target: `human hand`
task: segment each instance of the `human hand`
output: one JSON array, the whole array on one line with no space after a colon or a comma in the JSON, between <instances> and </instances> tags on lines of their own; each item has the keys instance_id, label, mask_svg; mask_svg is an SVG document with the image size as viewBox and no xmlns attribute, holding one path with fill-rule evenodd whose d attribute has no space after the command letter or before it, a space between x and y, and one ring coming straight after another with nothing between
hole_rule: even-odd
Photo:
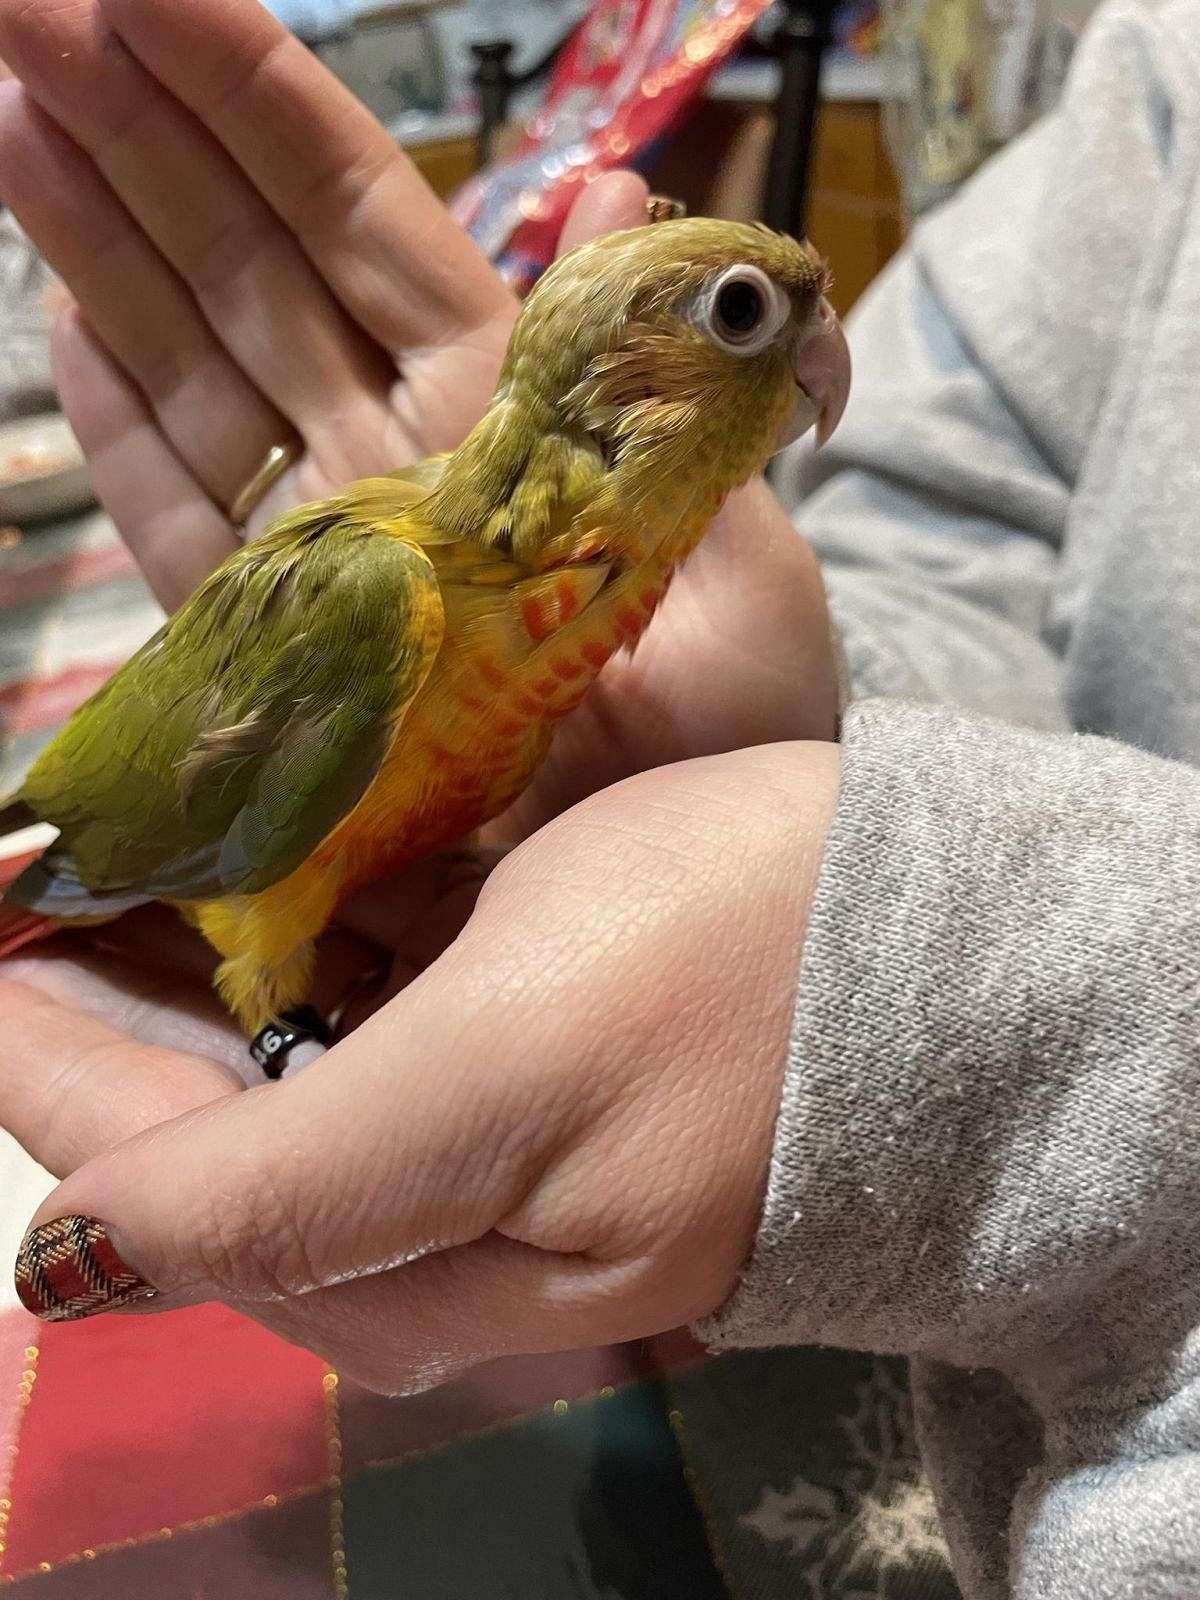
<instances>
[{"instance_id":1,"label":"human hand","mask_svg":"<svg viewBox=\"0 0 1200 1600\"><path fill-rule=\"evenodd\" d=\"M511 295L384 130L313 57L253 0L194 0L182 7L151 0L65 0L50 7L0 0L0 49L22 81L0 86L0 190L75 296L79 309L60 318L54 344L62 400L88 455L99 493L164 604L175 605L237 542L226 510L272 444L295 436L304 453L251 518L251 532L287 506L458 442L489 398L516 307ZM837 698L823 589L814 558L761 481L737 494L676 582L637 657L614 661L581 711L565 728L536 790L503 833L511 839L594 788L651 764L775 739L832 736ZM631 174L611 174L586 189L568 223L563 245L642 220L646 187Z\"/></svg>"},{"instance_id":2,"label":"human hand","mask_svg":"<svg viewBox=\"0 0 1200 1600\"><path fill-rule=\"evenodd\" d=\"M79 304L56 329L55 355L62 400L89 457L97 489L165 604L176 604L238 541L226 511L273 445L293 441L302 453L249 520L254 532L283 509L457 443L488 399L516 308L512 296L384 129L270 14L251 0L209 0L168 8L152 0L75 0L47 7L6 0L0 6L0 48L19 79L0 94L0 190ZM587 226L597 232L641 221L644 187L625 174L593 197Z\"/></svg>"},{"instance_id":3,"label":"human hand","mask_svg":"<svg viewBox=\"0 0 1200 1600\"><path fill-rule=\"evenodd\" d=\"M738 752L643 774L590 799L513 852L492 875L463 934L405 991L298 1079L213 1099L212 1064L178 1052L146 1051L84 1013L53 1018L53 1034L97 1051L104 1068L45 1112L42 1012L16 984L0 985L7 1062L0 1076L0 1117L40 1159L72 1174L38 1212L38 1224L73 1213L102 1220L126 1263L158 1290L157 1309L220 1297L377 1389L407 1391L498 1354L580 1346L647 1335L707 1313L726 1296L752 1239L766 1176L803 933L838 781L834 746L789 744ZM165 1084L210 1103L112 1149L107 1123L156 1123L136 1108Z\"/></svg>"},{"instance_id":4,"label":"human hand","mask_svg":"<svg viewBox=\"0 0 1200 1600\"><path fill-rule=\"evenodd\" d=\"M306 454L260 514L456 440L489 394L515 304L378 125L258 7L243 0L204 0L168 10L144 0L80 0L46 9L0 0L0 32L25 84L0 90L0 183L68 280L82 309L61 322L56 345L64 398L110 510L165 603L177 601L236 541L221 496L246 477L284 415L299 429ZM533 789L490 833L508 845L602 784L658 763L772 739L828 734L833 724L833 681L822 585L812 556L761 482L736 497L682 573L636 656L615 659L561 734ZM204 992L212 955L167 913L147 912L25 953L4 970L41 991L37 1089L45 1121L70 1129L69 1098L105 1107L96 1126L108 1143L234 1085L245 1047ZM322 993L332 1005L356 988L346 1019L352 1025L439 953L466 920L483 869L452 860L423 864L345 910L345 927L321 945ZM640 220L645 186L619 173L585 190L568 224L564 244ZM199 1076L161 1072L163 1045L185 1044L215 1064ZM137 1093L118 1066L119 1042L132 1033L145 1045ZM70 1020L80 1006L98 1020L100 1033L79 1032ZM75 1159L70 1139L53 1160L65 1172ZM194 257L203 228L213 247Z\"/></svg>"}]
</instances>

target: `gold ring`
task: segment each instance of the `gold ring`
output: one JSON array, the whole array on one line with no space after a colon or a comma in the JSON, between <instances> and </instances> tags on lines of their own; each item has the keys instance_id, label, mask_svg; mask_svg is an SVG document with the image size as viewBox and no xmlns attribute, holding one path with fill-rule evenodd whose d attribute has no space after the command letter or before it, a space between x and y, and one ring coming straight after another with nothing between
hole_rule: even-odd
<instances>
[{"instance_id":1,"label":"gold ring","mask_svg":"<svg viewBox=\"0 0 1200 1600\"><path fill-rule=\"evenodd\" d=\"M649 223L657 223L669 220L676 220L687 215L687 207L683 201L662 195L649 195L646 201L646 214Z\"/></svg>"},{"instance_id":2,"label":"gold ring","mask_svg":"<svg viewBox=\"0 0 1200 1600\"><path fill-rule=\"evenodd\" d=\"M229 511L230 520L236 526L244 526L253 512L282 473L299 459L301 451L297 443L290 442L272 446L267 452L260 466L235 497Z\"/></svg>"}]
</instances>

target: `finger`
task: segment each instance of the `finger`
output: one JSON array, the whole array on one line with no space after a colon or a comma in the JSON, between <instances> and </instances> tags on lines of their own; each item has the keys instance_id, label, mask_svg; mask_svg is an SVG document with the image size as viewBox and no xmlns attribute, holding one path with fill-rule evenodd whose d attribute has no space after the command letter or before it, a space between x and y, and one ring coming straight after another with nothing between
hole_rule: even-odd
<instances>
[{"instance_id":1,"label":"finger","mask_svg":"<svg viewBox=\"0 0 1200 1600\"><path fill-rule=\"evenodd\" d=\"M61 404L87 456L94 489L128 543L156 597L168 612L176 608L202 578L238 546L233 530L164 437L143 396L95 338L77 311L65 312L55 324L52 342L55 375Z\"/></svg>"},{"instance_id":2,"label":"finger","mask_svg":"<svg viewBox=\"0 0 1200 1600\"><path fill-rule=\"evenodd\" d=\"M411 1394L433 1387L482 1362L500 1357L602 1345L650 1335L674 1325L673 1307L640 1267L545 1251L492 1232L475 1242L431 1255L376 1275L252 1309L252 1314L284 1337L324 1356L346 1376L382 1393ZM697 1315L712 1308L699 1305Z\"/></svg>"},{"instance_id":3,"label":"finger","mask_svg":"<svg viewBox=\"0 0 1200 1600\"><path fill-rule=\"evenodd\" d=\"M338 909L337 921L384 948L394 951L410 950L423 969L444 952L463 927L482 886L505 852L497 848L485 848L472 842L411 864L392 878L378 881L350 896Z\"/></svg>"},{"instance_id":4,"label":"finger","mask_svg":"<svg viewBox=\"0 0 1200 1600\"><path fill-rule=\"evenodd\" d=\"M134 54L211 130L278 214L293 228L317 267L355 319L395 356L449 342L508 312L509 296L487 261L464 234L378 121L264 10L240 0L207 0L187 5L162 5L159 0L104 0L103 13Z\"/></svg>"},{"instance_id":5,"label":"finger","mask_svg":"<svg viewBox=\"0 0 1200 1600\"><path fill-rule=\"evenodd\" d=\"M62 1177L133 1134L216 1099L232 1096L241 1086L227 1067L193 1053L135 1041L111 1025L44 991L0 975L0 1027L6 1044L0 1063L0 1122L47 1170Z\"/></svg>"},{"instance_id":6,"label":"finger","mask_svg":"<svg viewBox=\"0 0 1200 1600\"><path fill-rule=\"evenodd\" d=\"M561 255L593 238L645 223L648 186L639 175L630 171L621 170L603 174L583 189L572 206L564 223L556 254Z\"/></svg>"},{"instance_id":7,"label":"finger","mask_svg":"<svg viewBox=\"0 0 1200 1600\"><path fill-rule=\"evenodd\" d=\"M67 283L98 335L147 398L166 438L202 491L221 506L229 505L271 444L288 435L290 428L220 345L187 290L80 149L13 83L0 89L0 190L43 256Z\"/></svg>"},{"instance_id":8,"label":"finger","mask_svg":"<svg viewBox=\"0 0 1200 1600\"><path fill-rule=\"evenodd\" d=\"M394 366L344 313L292 235L223 149L113 36L90 0L48 7L29 7L15 0L0 3L0 48L36 100L90 157L138 224L187 286L216 335L251 380L313 446L329 475L342 481L378 463L374 451L386 422Z\"/></svg>"},{"instance_id":9,"label":"finger","mask_svg":"<svg viewBox=\"0 0 1200 1600\"><path fill-rule=\"evenodd\" d=\"M198 982L168 973L150 963L131 971L127 954L90 943L84 935L63 935L4 961L0 974L5 980L26 984L70 1010L81 1010L128 1037L172 1051L186 1051L230 1068L242 1082L250 1075L244 1071L246 1045L204 978Z\"/></svg>"},{"instance_id":10,"label":"finger","mask_svg":"<svg viewBox=\"0 0 1200 1600\"><path fill-rule=\"evenodd\" d=\"M692 742L686 754L708 753L780 740L834 739L838 693L836 659L829 647L829 613L824 583L816 556L764 478L757 476L731 495L713 524L664 601L660 622L706 635L722 644L721 651L692 653L694 704L701 708L695 726L713 730L708 742ZM730 678L729 664L736 650L742 657L742 670ZM731 681L739 686L738 703L731 697ZM794 686L803 683L807 691L798 697Z\"/></svg>"},{"instance_id":11,"label":"finger","mask_svg":"<svg viewBox=\"0 0 1200 1600\"><path fill-rule=\"evenodd\" d=\"M438 983L423 975L399 998L296 1078L203 1108L94 1160L57 1191L35 1221L75 1214L98 1218L126 1245L126 1262L160 1292L162 1306L216 1297L252 1307L388 1270L399 1262L480 1239L528 1193L539 1159L536 1148L585 1115L580 1096L564 1087L558 1105L549 1086L539 1095L536 1142L522 1135L529 1116L519 1068L479 1070L495 1043L482 1026L490 985L480 985L478 961L457 982L454 951L437 967Z\"/></svg>"},{"instance_id":12,"label":"finger","mask_svg":"<svg viewBox=\"0 0 1200 1600\"><path fill-rule=\"evenodd\" d=\"M218 957L208 942L173 909L158 903L139 908L111 922L58 935L58 943L68 939L74 947L105 952L147 976L148 981L162 982L167 979L193 993L211 984ZM30 961L40 960L41 946L27 947Z\"/></svg>"}]
</instances>

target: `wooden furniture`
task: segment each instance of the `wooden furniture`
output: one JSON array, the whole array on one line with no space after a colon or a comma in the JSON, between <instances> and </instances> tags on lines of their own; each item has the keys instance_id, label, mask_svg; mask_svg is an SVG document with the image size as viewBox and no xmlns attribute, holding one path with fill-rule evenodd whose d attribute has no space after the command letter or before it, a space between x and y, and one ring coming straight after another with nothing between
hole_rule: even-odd
<instances>
[{"instance_id":1,"label":"wooden furniture","mask_svg":"<svg viewBox=\"0 0 1200 1600\"><path fill-rule=\"evenodd\" d=\"M443 198L450 197L477 169L477 139L474 130L462 132L451 132L441 137L405 142L406 152L434 192Z\"/></svg>"},{"instance_id":2,"label":"wooden furniture","mask_svg":"<svg viewBox=\"0 0 1200 1600\"><path fill-rule=\"evenodd\" d=\"M779 71L779 81L774 103L774 131L764 179L761 210L763 219L773 228L800 236L806 232L822 65L831 45L835 0L781 0L779 21L771 43Z\"/></svg>"},{"instance_id":3,"label":"wooden furniture","mask_svg":"<svg viewBox=\"0 0 1200 1600\"><path fill-rule=\"evenodd\" d=\"M831 298L838 312L844 314L898 249L903 239L904 221L899 185L886 148L878 102L826 102L819 116L808 229L810 236L833 265L834 283Z\"/></svg>"}]
</instances>

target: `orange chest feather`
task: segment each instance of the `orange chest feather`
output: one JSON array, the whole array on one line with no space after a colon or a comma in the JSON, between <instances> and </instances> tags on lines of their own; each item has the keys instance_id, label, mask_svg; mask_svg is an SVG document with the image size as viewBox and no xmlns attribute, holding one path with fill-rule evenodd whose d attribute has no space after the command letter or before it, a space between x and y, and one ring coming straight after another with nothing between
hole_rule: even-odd
<instances>
[{"instance_id":1,"label":"orange chest feather","mask_svg":"<svg viewBox=\"0 0 1200 1600\"><path fill-rule=\"evenodd\" d=\"M577 567L496 585L444 586L447 631L430 675L404 717L385 762L367 794L317 855L339 856L349 877L356 881L396 867L463 837L505 809L525 789L545 754L557 721L577 706L608 659L621 647L634 645L648 624L670 581L671 565L656 559L611 580L604 566Z\"/></svg>"}]
</instances>

